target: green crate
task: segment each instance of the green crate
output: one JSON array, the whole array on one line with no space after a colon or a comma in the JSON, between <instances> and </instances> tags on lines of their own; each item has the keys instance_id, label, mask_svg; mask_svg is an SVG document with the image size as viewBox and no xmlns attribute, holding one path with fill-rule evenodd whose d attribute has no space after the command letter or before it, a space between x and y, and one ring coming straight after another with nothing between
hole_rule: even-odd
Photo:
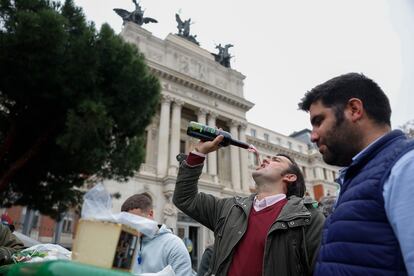
<instances>
[{"instance_id":1,"label":"green crate","mask_svg":"<svg viewBox=\"0 0 414 276\"><path fill-rule=\"evenodd\" d=\"M5 275L10 276L14 275L43 276L101 276L122 276L133 275L129 273L92 266L70 261L56 260L58 261L51 261L32 263L21 263L10 265L0 267L0 275Z\"/></svg>"}]
</instances>

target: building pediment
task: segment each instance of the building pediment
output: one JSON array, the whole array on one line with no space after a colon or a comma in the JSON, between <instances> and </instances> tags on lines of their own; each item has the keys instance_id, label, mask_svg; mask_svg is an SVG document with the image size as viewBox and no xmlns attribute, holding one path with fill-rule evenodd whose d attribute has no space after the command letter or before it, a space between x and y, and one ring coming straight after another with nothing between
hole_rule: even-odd
<instances>
[{"instance_id":1,"label":"building pediment","mask_svg":"<svg viewBox=\"0 0 414 276\"><path fill-rule=\"evenodd\" d=\"M237 107L241 109L245 112L251 109L255 104L243 98L236 95L230 93L220 88L201 81L167 67L160 64L155 63L151 61L148 61L148 65L150 66L152 72L159 77L164 80L168 80L170 82L175 83L205 95L216 99L220 102L224 102ZM172 87L175 87L171 85L163 88L165 90L179 90ZM177 91L170 91L173 92L179 92Z\"/></svg>"},{"instance_id":2,"label":"building pediment","mask_svg":"<svg viewBox=\"0 0 414 276\"><path fill-rule=\"evenodd\" d=\"M170 34L163 40L154 36L148 31L133 23L126 23L122 31L121 36L127 41L137 46L141 53L143 53L148 62L148 65L156 70L161 71L169 75L181 78L186 82L195 87L201 87L213 93L223 94L223 100L229 99L247 106L253 107L253 103L244 100L243 89L245 76L239 72L233 69L224 67L214 60L214 56L208 51L174 34Z\"/></svg>"}]
</instances>

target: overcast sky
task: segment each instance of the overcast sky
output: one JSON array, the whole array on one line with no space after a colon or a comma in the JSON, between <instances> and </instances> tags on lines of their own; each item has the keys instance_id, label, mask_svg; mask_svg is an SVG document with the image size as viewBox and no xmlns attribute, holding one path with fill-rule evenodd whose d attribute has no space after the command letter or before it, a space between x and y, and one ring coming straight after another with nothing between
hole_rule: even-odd
<instances>
[{"instance_id":1,"label":"overcast sky","mask_svg":"<svg viewBox=\"0 0 414 276\"><path fill-rule=\"evenodd\" d=\"M192 18L191 34L195 34L202 47L215 53L214 45L230 43L235 46L229 50L234 57L231 62L232 67L246 76L244 90L245 98L256 104L247 114L248 121L287 135L295 131L310 127L308 114L297 110L297 104L306 92L318 84L338 75L349 72L360 72L373 79L381 86L390 99L393 111L392 123L395 128L414 118L414 1L406 0L345 0L341 1L329 0L240 1L232 0L211 0L207 1L187 0L143 0L138 1L145 10L145 16L157 19L159 24L147 24L143 27L163 40L169 33L177 33L175 17L176 12L180 13L182 19ZM132 0L75 0L75 3L83 8L88 20L96 22L97 28L106 21L118 34L122 28L122 19L111 9L121 8L131 11L135 8Z\"/></svg>"}]
</instances>

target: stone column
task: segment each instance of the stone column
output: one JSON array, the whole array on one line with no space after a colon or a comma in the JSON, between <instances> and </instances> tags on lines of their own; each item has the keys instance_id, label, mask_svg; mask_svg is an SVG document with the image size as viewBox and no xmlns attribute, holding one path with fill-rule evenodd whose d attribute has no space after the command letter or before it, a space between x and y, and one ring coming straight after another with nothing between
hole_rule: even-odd
<instances>
[{"instance_id":1,"label":"stone column","mask_svg":"<svg viewBox=\"0 0 414 276\"><path fill-rule=\"evenodd\" d=\"M240 165L239 148L235 146L230 146L231 162L231 175L233 187L234 190L239 191L241 190L241 179L240 181L241 176ZM232 120L231 119L230 126L230 132L233 138L238 139L239 136L238 129L239 122Z\"/></svg>"},{"instance_id":2,"label":"stone column","mask_svg":"<svg viewBox=\"0 0 414 276\"><path fill-rule=\"evenodd\" d=\"M207 110L202 108L200 108L197 113L197 121L202 124L206 124L206 118ZM206 173L207 171L207 164L205 164L203 168L203 173Z\"/></svg>"},{"instance_id":3,"label":"stone column","mask_svg":"<svg viewBox=\"0 0 414 276\"><path fill-rule=\"evenodd\" d=\"M246 192L250 191L249 190L249 180L250 178L248 166L248 151L245 149L240 148L240 160L241 174L241 178L242 190ZM242 123L240 127L239 137L239 141L246 142L246 138L245 131L246 133L247 124L243 123Z\"/></svg>"},{"instance_id":4,"label":"stone column","mask_svg":"<svg viewBox=\"0 0 414 276\"><path fill-rule=\"evenodd\" d=\"M148 126L147 129L146 145L145 152L145 162L147 165L150 161L150 157L149 152L151 144L150 141L151 141L152 131L152 127L150 126Z\"/></svg>"},{"instance_id":5,"label":"stone column","mask_svg":"<svg viewBox=\"0 0 414 276\"><path fill-rule=\"evenodd\" d=\"M158 145L157 168L157 172L158 176L165 176L167 172L168 158L168 149L170 118L170 111L171 97L167 96L163 96L161 100L161 106L160 119L158 135Z\"/></svg>"},{"instance_id":6,"label":"stone column","mask_svg":"<svg viewBox=\"0 0 414 276\"><path fill-rule=\"evenodd\" d=\"M215 151L208 154L207 163L208 161L208 173L214 177L215 183L218 180L216 176L217 176L217 152ZM212 127L216 127L216 122L217 114L213 112L210 112L208 118L208 126Z\"/></svg>"},{"instance_id":7,"label":"stone column","mask_svg":"<svg viewBox=\"0 0 414 276\"><path fill-rule=\"evenodd\" d=\"M197 118L198 122L202 124L206 124L206 115L208 111L206 109L202 108L200 108L197 112Z\"/></svg>"},{"instance_id":8,"label":"stone column","mask_svg":"<svg viewBox=\"0 0 414 276\"><path fill-rule=\"evenodd\" d=\"M154 137L156 134L156 123L154 123L159 121L159 118L160 120L158 113L153 119L151 123L147 128L146 147L146 154L145 163L148 164L155 165L151 162L153 162L153 158L154 154L152 151L154 149L153 144Z\"/></svg>"},{"instance_id":9,"label":"stone column","mask_svg":"<svg viewBox=\"0 0 414 276\"><path fill-rule=\"evenodd\" d=\"M178 163L175 157L179 154L180 144L181 121L181 112L182 106L184 103L183 101L178 99L174 99L173 106L172 115L171 126L171 130L170 153L170 167L174 170L170 173L174 175L176 172L176 168L178 167Z\"/></svg>"},{"instance_id":10,"label":"stone column","mask_svg":"<svg viewBox=\"0 0 414 276\"><path fill-rule=\"evenodd\" d=\"M163 208L163 218L164 224L171 228L172 228L174 233L177 233L177 214L178 214L177 210L175 206L172 202L172 198L173 192L164 192L164 195L166 199L166 202Z\"/></svg>"}]
</instances>

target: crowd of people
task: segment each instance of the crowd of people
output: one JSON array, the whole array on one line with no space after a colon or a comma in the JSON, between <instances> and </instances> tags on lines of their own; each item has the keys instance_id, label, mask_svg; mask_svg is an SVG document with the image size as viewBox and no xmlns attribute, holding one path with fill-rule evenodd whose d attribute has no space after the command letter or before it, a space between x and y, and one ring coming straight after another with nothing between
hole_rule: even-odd
<instances>
[{"instance_id":1,"label":"crowd of people","mask_svg":"<svg viewBox=\"0 0 414 276\"><path fill-rule=\"evenodd\" d=\"M309 113L312 128L311 139L317 146L325 163L342 167L339 178L340 190L338 197L327 197L320 201L320 207L311 199L305 197L306 189L304 177L298 165L291 156L279 154L264 160L252 174L256 187L254 193L245 197L237 196L226 198L220 198L198 191L198 183L206 157L209 153L219 150L223 136L218 136L212 141L200 141L181 162L172 202L183 212L214 232L214 244L208 246L202 258L198 275L260 276L291 275L414 275L414 221L411 208L414 195L414 140L409 140L401 130L392 130L390 121L391 109L387 96L374 81L361 74L349 73L326 81L307 92L299 104L300 109ZM133 273L143 273L158 272L169 264L178 276L192 275L191 259L183 242L163 223L157 235L152 238L141 236L133 266ZM120 210L154 220L153 200L147 193L132 195L123 204ZM10 256L23 246L11 233L10 228L0 223L0 264L10 263Z\"/></svg>"}]
</instances>

